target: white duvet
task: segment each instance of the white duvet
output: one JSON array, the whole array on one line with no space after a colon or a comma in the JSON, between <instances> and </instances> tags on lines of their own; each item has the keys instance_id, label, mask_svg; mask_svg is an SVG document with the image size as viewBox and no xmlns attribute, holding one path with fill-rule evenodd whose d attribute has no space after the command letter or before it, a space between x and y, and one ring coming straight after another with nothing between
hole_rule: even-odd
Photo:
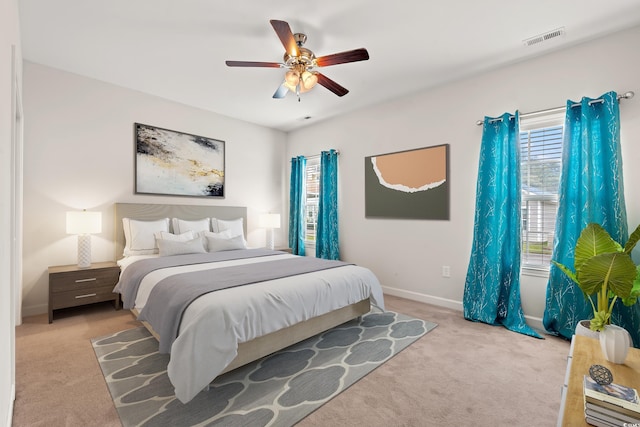
<instances>
[{"instance_id":1,"label":"white duvet","mask_svg":"<svg viewBox=\"0 0 640 427\"><path fill-rule=\"evenodd\" d=\"M382 289L375 275L370 270L358 266L351 265L217 291L202 296L193 302L184 313L178 336L172 346L168 371L168 375L175 389L176 397L184 403L188 402L209 384L237 355L238 344L346 306L370 297L374 307L384 310ZM150 272L141 282L135 302L135 309L142 310L155 283L171 275L188 271L219 268L250 263L268 262L295 256L288 254L167 268ZM118 262L123 270L135 261L149 256L128 257Z\"/></svg>"}]
</instances>

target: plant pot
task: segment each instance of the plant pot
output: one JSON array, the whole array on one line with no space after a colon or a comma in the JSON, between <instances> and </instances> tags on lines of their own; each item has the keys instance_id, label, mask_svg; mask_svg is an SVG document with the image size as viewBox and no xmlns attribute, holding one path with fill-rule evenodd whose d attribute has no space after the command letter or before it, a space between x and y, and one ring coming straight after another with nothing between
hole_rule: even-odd
<instances>
[{"instance_id":1,"label":"plant pot","mask_svg":"<svg viewBox=\"0 0 640 427\"><path fill-rule=\"evenodd\" d=\"M599 340L600 332L591 330L590 327L590 320L581 320L576 324L575 334L578 335L585 336Z\"/></svg>"},{"instance_id":2,"label":"plant pot","mask_svg":"<svg viewBox=\"0 0 640 427\"><path fill-rule=\"evenodd\" d=\"M607 361L618 364L623 364L631 344L631 338L629 333L622 327L615 325L607 325L600 333L600 343L603 354Z\"/></svg>"}]
</instances>

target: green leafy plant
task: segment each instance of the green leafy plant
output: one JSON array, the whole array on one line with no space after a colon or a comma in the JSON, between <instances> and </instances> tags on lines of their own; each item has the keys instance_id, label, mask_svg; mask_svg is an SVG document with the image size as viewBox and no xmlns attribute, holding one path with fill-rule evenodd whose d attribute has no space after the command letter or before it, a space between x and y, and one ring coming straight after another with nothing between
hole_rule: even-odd
<instances>
[{"instance_id":1,"label":"green leafy plant","mask_svg":"<svg viewBox=\"0 0 640 427\"><path fill-rule=\"evenodd\" d=\"M624 248L617 242L597 223L590 223L582 231L576 243L574 262L574 270L555 261L551 261L580 288L593 308L593 317L590 321L590 329L596 331L602 331L606 325L610 323L611 315L615 302L619 299L627 306L634 305L640 296L640 266L635 266L630 254L640 239L640 224L631 235Z\"/></svg>"}]
</instances>

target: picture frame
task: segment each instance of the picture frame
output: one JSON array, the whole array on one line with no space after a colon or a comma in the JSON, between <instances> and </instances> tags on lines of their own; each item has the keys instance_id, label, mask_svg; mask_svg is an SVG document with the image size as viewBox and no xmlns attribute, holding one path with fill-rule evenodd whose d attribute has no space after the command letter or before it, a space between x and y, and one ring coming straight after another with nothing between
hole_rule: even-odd
<instances>
[{"instance_id":1,"label":"picture frame","mask_svg":"<svg viewBox=\"0 0 640 427\"><path fill-rule=\"evenodd\" d=\"M449 144L439 145L397 152L365 157L365 218L384 218L450 220Z\"/></svg>"},{"instance_id":2,"label":"picture frame","mask_svg":"<svg viewBox=\"0 0 640 427\"><path fill-rule=\"evenodd\" d=\"M175 196L225 198L225 142L221 140L139 123L134 123L135 157L135 193Z\"/></svg>"}]
</instances>

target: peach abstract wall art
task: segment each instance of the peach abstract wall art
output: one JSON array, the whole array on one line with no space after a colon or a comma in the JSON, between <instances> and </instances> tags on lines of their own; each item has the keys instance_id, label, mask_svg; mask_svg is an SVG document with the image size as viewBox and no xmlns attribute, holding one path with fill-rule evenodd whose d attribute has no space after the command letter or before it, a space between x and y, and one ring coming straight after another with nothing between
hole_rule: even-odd
<instances>
[{"instance_id":1,"label":"peach abstract wall art","mask_svg":"<svg viewBox=\"0 0 640 427\"><path fill-rule=\"evenodd\" d=\"M367 157L365 159L365 216L370 217L404 218L423 219L449 219L448 144L437 146Z\"/></svg>"}]
</instances>

